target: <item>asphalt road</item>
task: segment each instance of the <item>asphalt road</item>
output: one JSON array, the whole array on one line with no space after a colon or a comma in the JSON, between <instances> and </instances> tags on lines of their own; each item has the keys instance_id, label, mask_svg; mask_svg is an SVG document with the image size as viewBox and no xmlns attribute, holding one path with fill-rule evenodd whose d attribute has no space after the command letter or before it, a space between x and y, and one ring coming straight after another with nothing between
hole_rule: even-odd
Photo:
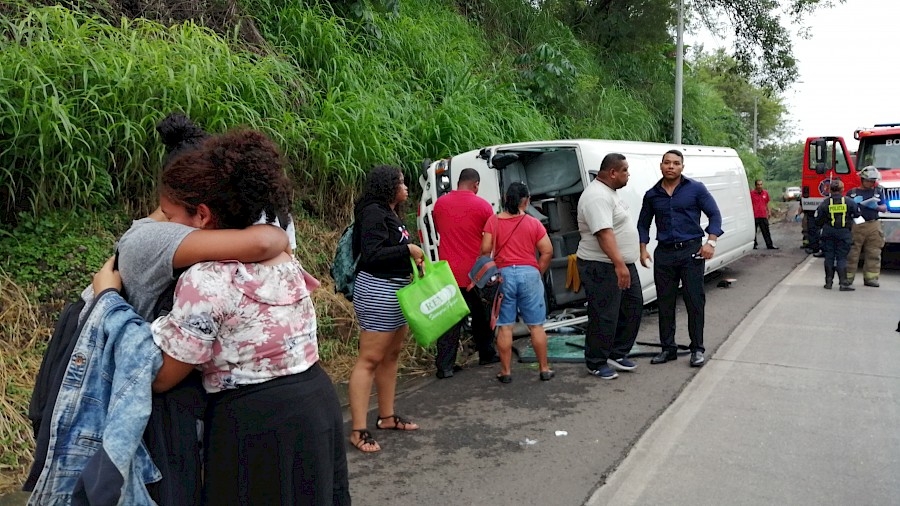
<instances>
[{"instance_id":1,"label":"asphalt road","mask_svg":"<svg viewBox=\"0 0 900 506\"><path fill-rule=\"evenodd\" d=\"M494 379L497 366L472 367L446 380L427 380L398 395L397 411L419 423L423 429L415 432L373 431L384 450L376 454L363 454L348 445L352 497L356 505L497 505L530 504L583 505L605 481L645 431L678 396L699 370L688 367L686 356L676 361L661 365L651 365L648 358L637 358L638 368L633 373L621 373L617 380L607 381L587 375L584 364L554 363L557 376L550 382L541 382L532 364L513 364L513 383L503 386ZM800 247L800 223L783 222L773 224L773 237L780 250L759 249L708 279L705 344L711 356L749 313L807 256ZM643 319L638 341L658 342L657 316L649 314ZM681 305L678 314L677 342L687 345L686 316ZM737 280L728 288L716 287L722 277ZM370 411L369 427L374 429L375 413Z\"/></svg>"}]
</instances>

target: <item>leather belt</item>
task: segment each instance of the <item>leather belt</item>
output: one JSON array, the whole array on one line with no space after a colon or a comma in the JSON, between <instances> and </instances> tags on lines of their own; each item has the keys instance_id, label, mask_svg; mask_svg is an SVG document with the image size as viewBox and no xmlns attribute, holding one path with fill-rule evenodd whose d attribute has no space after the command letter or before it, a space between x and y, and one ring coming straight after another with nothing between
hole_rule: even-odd
<instances>
[{"instance_id":1,"label":"leather belt","mask_svg":"<svg viewBox=\"0 0 900 506\"><path fill-rule=\"evenodd\" d=\"M693 246L701 242L702 238L697 238L679 242L659 242L656 249L673 250L679 250L684 249L688 247Z\"/></svg>"}]
</instances>

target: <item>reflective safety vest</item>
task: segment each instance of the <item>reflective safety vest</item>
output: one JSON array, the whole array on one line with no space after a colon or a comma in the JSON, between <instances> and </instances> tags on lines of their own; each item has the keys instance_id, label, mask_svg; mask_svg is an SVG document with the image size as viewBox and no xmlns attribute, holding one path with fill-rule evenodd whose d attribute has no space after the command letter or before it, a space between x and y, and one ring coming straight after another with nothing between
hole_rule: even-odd
<instances>
[{"instance_id":1,"label":"reflective safety vest","mask_svg":"<svg viewBox=\"0 0 900 506\"><path fill-rule=\"evenodd\" d=\"M831 226L837 228L847 228L847 205L843 197L838 197L838 201L833 197L829 197L829 201L828 210ZM837 224L837 220L840 220L840 225Z\"/></svg>"}]
</instances>

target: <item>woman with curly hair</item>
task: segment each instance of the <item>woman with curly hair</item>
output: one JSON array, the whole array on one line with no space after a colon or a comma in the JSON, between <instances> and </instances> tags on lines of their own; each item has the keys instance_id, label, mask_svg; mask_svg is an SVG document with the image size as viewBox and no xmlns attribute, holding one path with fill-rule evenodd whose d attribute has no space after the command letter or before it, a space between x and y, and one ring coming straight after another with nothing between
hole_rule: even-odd
<instances>
[{"instance_id":1,"label":"woman with curly hair","mask_svg":"<svg viewBox=\"0 0 900 506\"><path fill-rule=\"evenodd\" d=\"M368 174L363 194L354 207L355 221L353 239L354 255L359 255L357 276L354 284L353 303L361 330L359 338L359 355L349 378L349 398L352 421L351 444L365 453L380 451L380 446L367 428L367 411L373 380L377 388L378 412L377 429L408 431L418 429L418 425L396 414L394 407L399 355L407 334L408 326L399 306L395 292L409 283L412 272L410 257L419 265L424 261L424 254L420 247L410 243L409 234L400 217L399 207L409 197L401 169L383 164L374 168Z\"/></svg>"},{"instance_id":2,"label":"woman with curly hair","mask_svg":"<svg viewBox=\"0 0 900 506\"><path fill-rule=\"evenodd\" d=\"M203 385L209 396L205 428L205 472L203 504L349 504L350 500L340 404L330 379L318 363L317 324L309 287L299 262L285 251L275 258L257 263L227 261L198 263L187 270L178 281L172 311L151 324L153 338L163 352L163 364L152 385L155 392L169 390L197 367L203 374ZM286 216L291 190L280 154L270 139L256 131L238 131L208 138L198 148L180 155L166 168L161 178L160 207L170 221L202 229L245 228L262 216ZM95 278L95 292L117 285L109 264Z\"/></svg>"}]
</instances>

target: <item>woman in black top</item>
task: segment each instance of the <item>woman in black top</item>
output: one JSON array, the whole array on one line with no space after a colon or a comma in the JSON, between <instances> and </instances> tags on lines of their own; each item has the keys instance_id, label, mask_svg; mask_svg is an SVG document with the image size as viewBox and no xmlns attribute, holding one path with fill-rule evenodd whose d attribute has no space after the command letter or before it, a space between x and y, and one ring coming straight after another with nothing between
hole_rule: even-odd
<instances>
[{"instance_id":1,"label":"woman in black top","mask_svg":"<svg viewBox=\"0 0 900 506\"><path fill-rule=\"evenodd\" d=\"M368 175L363 195L354 208L355 220L353 243L354 254L359 255L357 276L354 284L353 303L361 329L359 340L359 356L349 378L349 398L353 429L349 441L358 449L366 453L380 451L380 447L366 427L368 404L373 380L377 388L378 408L377 429L416 430L419 426L395 414L394 405L399 355L409 328L397 302L396 291L409 283L412 270L410 256L419 264L423 262L424 254L421 248L409 242L409 234L399 216L397 207L409 197L401 169L386 165L376 167Z\"/></svg>"}]
</instances>

